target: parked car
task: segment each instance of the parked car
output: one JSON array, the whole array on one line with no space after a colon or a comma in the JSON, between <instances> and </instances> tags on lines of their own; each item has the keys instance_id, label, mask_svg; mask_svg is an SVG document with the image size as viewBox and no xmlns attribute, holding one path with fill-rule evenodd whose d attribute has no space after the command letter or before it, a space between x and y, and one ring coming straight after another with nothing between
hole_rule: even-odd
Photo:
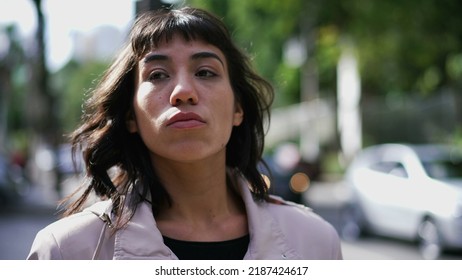
<instances>
[{"instance_id":1,"label":"parked car","mask_svg":"<svg viewBox=\"0 0 462 280\"><path fill-rule=\"evenodd\" d=\"M348 220L344 229L351 235L367 232L384 236L417 241L424 257L430 259L438 258L443 250L448 248L462 250L462 151L456 147L436 144L417 145L403 144L382 144L369 147L360 152L347 169L345 176L345 181L352 192L353 201L348 209Z\"/></svg>"}]
</instances>

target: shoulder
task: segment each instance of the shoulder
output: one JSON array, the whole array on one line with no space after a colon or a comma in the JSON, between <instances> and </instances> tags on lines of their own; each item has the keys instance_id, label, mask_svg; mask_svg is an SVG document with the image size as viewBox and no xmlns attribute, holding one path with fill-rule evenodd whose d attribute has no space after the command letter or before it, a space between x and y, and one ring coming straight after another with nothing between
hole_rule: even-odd
<instances>
[{"instance_id":1,"label":"shoulder","mask_svg":"<svg viewBox=\"0 0 462 280\"><path fill-rule=\"evenodd\" d=\"M300 226L305 227L320 226L323 228L332 226L310 208L304 205L285 200L279 197L275 196L270 196L270 200L266 203L266 207L273 217L280 222L289 226Z\"/></svg>"},{"instance_id":2,"label":"shoulder","mask_svg":"<svg viewBox=\"0 0 462 280\"><path fill-rule=\"evenodd\" d=\"M95 226L99 226L102 225L102 221L99 217L99 215L103 214L110 205L110 201L102 201L94 204L80 212L61 219L49 225L41 231L50 233L61 239L69 238L75 235L80 235L84 232L94 229L96 230Z\"/></svg>"},{"instance_id":3,"label":"shoulder","mask_svg":"<svg viewBox=\"0 0 462 280\"><path fill-rule=\"evenodd\" d=\"M310 208L303 205L287 201L277 197L271 196L270 201L266 203L266 207L284 235L287 242L294 248L307 258L315 251L317 251L317 258L335 259L342 258L341 254L340 241L338 234L334 227Z\"/></svg>"},{"instance_id":4,"label":"shoulder","mask_svg":"<svg viewBox=\"0 0 462 280\"><path fill-rule=\"evenodd\" d=\"M104 223L99 217L110 205L108 200L103 202L98 202L83 211L61 219L47 226L38 232L33 243L29 254L28 259L84 259L91 258L94 250L97 245L98 239Z\"/></svg>"}]
</instances>

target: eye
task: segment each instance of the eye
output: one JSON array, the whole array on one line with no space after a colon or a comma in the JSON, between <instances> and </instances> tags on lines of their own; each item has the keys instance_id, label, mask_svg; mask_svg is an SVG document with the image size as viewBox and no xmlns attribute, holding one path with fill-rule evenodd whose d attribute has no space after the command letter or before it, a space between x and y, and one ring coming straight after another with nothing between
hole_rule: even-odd
<instances>
[{"instance_id":1,"label":"eye","mask_svg":"<svg viewBox=\"0 0 462 280\"><path fill-rule=\"evenodd\" d=\"M203 70L199 70L196 74L197 77L206 78L211 78L216 76L218 75L214 72L210 70L206 69L201 69Z\"/></svg>"},{"instance_id":2,"label":"eye","mask_svg":"<svg viewBox=\"0 0 462 280\"><path fill-rule=\"evenodd\" d=\"M162 71L155 71L149 74L151 75L148 76L148 80L153 81L157 80L161 80L169 78L168 74Z\"/></svg>"}]
</instances>

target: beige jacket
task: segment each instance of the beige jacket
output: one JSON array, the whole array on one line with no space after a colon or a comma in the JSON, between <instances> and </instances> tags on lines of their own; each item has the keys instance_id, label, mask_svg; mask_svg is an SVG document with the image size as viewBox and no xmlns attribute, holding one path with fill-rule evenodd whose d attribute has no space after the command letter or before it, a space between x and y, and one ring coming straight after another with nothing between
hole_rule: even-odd
<instances>
[{"instance_id":1,"label":"beige jacket","mask_svg":"<svg viewBox=\"0 0 462 280\"><path fill-rule=\"evenodd\" d=\"M162 235L157 228L149 203L144 203L139 206L135 214L126 227L112 234L101 217L108 217L111 209L111 201L99 202L79 213L65 218L51 224L39 232L34 241L27 259L143 259L177 259L173 252L163 243ZM244 259L338 259L342 259L341 247L338 235L333 227L307 207L284 201L276 197L279 203L255 202L246 184L241 184L240 192L246 207L250 237L248 249Z\"/></svg>"}]
</instances>

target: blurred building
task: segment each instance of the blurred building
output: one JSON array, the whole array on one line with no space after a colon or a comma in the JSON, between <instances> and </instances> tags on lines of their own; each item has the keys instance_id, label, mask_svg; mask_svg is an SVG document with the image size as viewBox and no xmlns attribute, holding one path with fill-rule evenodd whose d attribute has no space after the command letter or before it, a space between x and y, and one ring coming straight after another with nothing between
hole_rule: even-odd
<instances>
[{"instance_id":1,"label":"blurred building","mask_svg":"<svg viewBox=\"0 0 462 280\"><path fill-rule=\"evenodd\" d=\"M94 29L92 32L84 33L76 32L72 34L73 42L73 56L72 58L78 61L83 62L95 60L110 60L121 47L126 37L127 30L120 30L115 27L107 25L105 25Z\"/></svg>"},{"instance_id":2,"label":"blurred building","mask_svg":"<svg viewBox=\"0 0 462 280\"><path fill-rule=\"evenodd\" d=\"M84 33L80 32L76 32L72 34L73 42L73 53L72 58L78 61L83 62L95 60L104 60L102 61L110 60L121 48L129 32L129 23L123 31L113 26L105 25L96 28L91 32ZM170 7L173 1L149 0L140 0L135 2L134 1L135 9L134 17L144 11L159 9L163 7Z\"/></svg>"}]
</instances>

